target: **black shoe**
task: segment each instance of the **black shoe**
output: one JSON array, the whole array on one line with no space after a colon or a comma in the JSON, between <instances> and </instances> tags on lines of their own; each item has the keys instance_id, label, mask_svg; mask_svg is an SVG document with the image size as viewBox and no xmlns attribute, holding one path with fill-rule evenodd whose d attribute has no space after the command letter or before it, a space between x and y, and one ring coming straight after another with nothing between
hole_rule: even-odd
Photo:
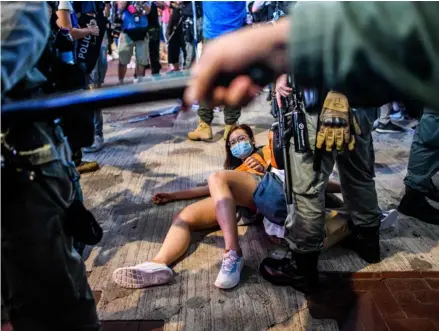
<instances>
[{"instance_id":1,"label":"black shoe","mask_svg":"<svg viewBox=\"0 0 439 331\"><path fill-rule=\"evenodd\" d=\"M432 191L427 194L426 195L427 198L432 200L436 202L439 202L439 190L438 188L434 186L434 184L433 183L433 187Z\"/></svg>"},{"instance_id":2,"label":"black shoe","mask_svg":"<svg viewBox=\"0 0 439 331\"><path fill-rule=\"evenodd\" d=\"M385 124L379 123L376 129L377 132L380 133L401 133L405 130L389 121L387 124Z\"/></svg>"},{"instance_id":3,"label":"black shoe","mask_svg":"<svg viewBox=\"0 0 439 331\"><path fill-rule=\"evenodd\" d=\"M336 209L341 208L345 206L344 202L334 194L332 193L326 193L325 198L325 208L332 209Z\"/></svg>"},{"instance_id":4,"label":"black shoe","mask_svg":"<svg viewBox=\"0 0 439 331\"><path fill-rule=\"evenodd\" d=\"M426 199L426 195L421 192L408 188L406 188L406 192L402 199L400 204L398 208L398 211L405 215L413 217L423 222L436 225L439 225L439 210L430 205Z\"/></svg>"},{"instance_id":5,"label":"black shoe","mask_svg":"<svg viewBox=\"0 0 439 331\"><path fill-rule=\"evenodd\" d=\"M285 258L281 260L270 258L266 258L261 262L259 270L264 279L275 285L286 286L291 286L301 292L306 294L311 293L318 289L319 287L317 264L318 264L319 252L313 252L311 253L297 253L293 254L294 258L290 259Z\"/></svg>"},{"instance_id":6,"label":"black shoe","mask_svg":"<svg viewBox=\"0 0 439 331\"><path fill-rule=\"evenodd\" d=\"M362 227L354 226L351 235L342 241L341 244L342 247L355 251L362 259L369 263L377 263L381 261L380 253L379 234L379 227Z\"/></svg>"}]
</instances>

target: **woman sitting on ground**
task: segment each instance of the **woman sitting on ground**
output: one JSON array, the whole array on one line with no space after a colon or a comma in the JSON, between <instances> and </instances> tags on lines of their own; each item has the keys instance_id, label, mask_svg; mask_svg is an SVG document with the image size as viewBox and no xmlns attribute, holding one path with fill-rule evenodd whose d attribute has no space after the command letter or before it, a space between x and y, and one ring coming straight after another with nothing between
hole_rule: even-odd
<instances>
[{"instance_id":1,"label":"woman sitting on ground","mask_svg":"<svg viewBox=\"0 0 439 331\"><path fill-rule=\"evenodd\" d=\"M220 271L214 285L225 290L238 285L243 267L242 251L239 244L237 226L239 218L241 224L249 224L257 220L257 210L253 200L253 195L269 164L270 152L268 146L256 148L252 129L246 125L240 125L231 129L226 140L226 159L224 165L225 170L219 171L211 175L208 179L208 186L200 187L172 193L158 193L153 198L153 203L162 204L177 200L184 200L207 197L186 207L175 216L161 248L153 260L135 266L116 269L113 274L114 281L121 286L131 288L140 288L168 283L173 278L173 273L169 266L185 254L190 244L190 232L216 228L219 224L223 232L225 244L225 253ZM340 192L340 185L335 182L329 182L327 190L335 193Z\"/></svg>"}]
</instances>

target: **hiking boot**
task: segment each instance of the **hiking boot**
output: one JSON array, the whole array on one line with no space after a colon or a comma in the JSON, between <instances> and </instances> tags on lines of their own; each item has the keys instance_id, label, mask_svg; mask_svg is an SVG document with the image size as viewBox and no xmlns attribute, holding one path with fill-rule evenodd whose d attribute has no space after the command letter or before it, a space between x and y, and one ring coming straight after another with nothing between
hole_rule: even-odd
<instances>
[{"instance_id":1,"label":"hiking boot","mask_svg":"<svg viewBox=\"0 0 439 331\"><path fill-rule=\"evenodd\" d=\"M231 250L224 254L221 268L219 273L215 282L215 286L221 289L229 289L234 287L239 284L240 279L240 275L244 266L243 257L238 255L235 251Z\"/></svg>"},{"instance_id":2,"label":"hiking boot","mask_svg":"<svg viewBox=\"0 0 439 331\"><path fill-rule=\"evenodd\" d=\"M196 141L203 140L201 141L210 140L213 138L212 129L211 125L210 125L206 123L200 119L198 127L193 131L188 133L188 138L191 140Z\"/></svg>"},{"instance_id":3,"label":"hiking boot","mask_svg":"<svg viewBox=\"0 0 439 331\"><path fill-rule=\"evenodd\" d=\"M364 260L369 263L377 263L381 261L380 253L379 232L380 226L372 227L364 227L354 226L351 235L345 239L341 242L341 246L347 249L353 250Z\"/></svg>"},{"instance_id":4,"label":"hiking boot","mask_svg":"<svg viewBox=\"0 0 439 331\"><path fill-rule=\"evenodd\" d=\"M77 166L77 170L80 174L92 172L99 170L99 165L97 161L87 162L89 161L80 161L82 162L78 165Z\"/></svg>"},{"instance_id":5,"label":"hiking boot","mask_svg":"<svg viewBox=\"0 0 439 331\"><path fill-rule=\"evenodd\" d=\"M237 125L237 123L233 123L235 124L227 125L226 123L224 133L223 137L225 141L226 140L229 133L231 129Z\"/></svg>"},{"instance_id":6,"label":"hiking boot","mask_svg":"<svg viewBox=\"0 0 439 331\"><path fill-rule=\"evenodd\" d=\"M86 153L93 153L98 151L102 149L104 141L103 137L97 136L95 136L94 143L89 147L83 148L83 151Z\"/></svg>"},{"instance_id":7,"label":"hiking boot","mask_svg":"<svg viewBox=\"0 0 439 331\"><path fill-rule=\"evenodd\" d=\"M404 129L394 124L390 121L386 124L379 123L376 129L377 132L380 133L400 133L404 132Z\"/></svg>"},{"instance_id":8,"label":"hiking boot","mask_svg":"<svg viewBox=\"0 0 439 331\"><path fill-rule=\"evenodd\" d=\"M292 259L285 258L280 260L273 258L266 258L261 262L259 270L263 278L275 285L286 286L290 286L303 293L307 294L313 292L319 288L319 277L317 267L319 255L319 252L311 252L309 253L297 253L293 254L294 258Z\"/></svg>"},{"instance_id":9,"label":"hiking boot","mask_svg":"<svg viewBox=\"0 0 439 331\"><path fill-rule=\"evenodd\" d=\"M398 211L405 215L413 217L423 222L436 225L439 225L439 210L430 205L426 199L426 195L421 192L411 189L407 187L406 192L402 199L398 208Z\"/></svg>"}]
</instances>

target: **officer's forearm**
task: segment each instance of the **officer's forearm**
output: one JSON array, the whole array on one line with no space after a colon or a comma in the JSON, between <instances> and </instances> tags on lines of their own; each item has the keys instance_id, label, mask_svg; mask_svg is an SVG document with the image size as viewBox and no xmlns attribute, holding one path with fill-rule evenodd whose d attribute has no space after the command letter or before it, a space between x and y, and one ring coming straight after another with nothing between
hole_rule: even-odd
<instances>
[{"instance_id":1,"label":"officer's forearm","mask_svg":"<svg viewBox=\"0 0 439 331\"><path fill-rule=\"evenodd\" d=\"M433 2L314 2L298 4L292 10L290 38L290 66L296 77L298 84L308 87L317 86L328 86L342 91L349 96L357 94L365 98L374 98L382 101L386 98L398 96L402 94L409 95L416 99L429 100L439 106L439 101L434 90L438 88L434 83L438 76L431 73L439 71L439 57L437 45L439 37L439 3Z\"/></svg>"}]
</instances>

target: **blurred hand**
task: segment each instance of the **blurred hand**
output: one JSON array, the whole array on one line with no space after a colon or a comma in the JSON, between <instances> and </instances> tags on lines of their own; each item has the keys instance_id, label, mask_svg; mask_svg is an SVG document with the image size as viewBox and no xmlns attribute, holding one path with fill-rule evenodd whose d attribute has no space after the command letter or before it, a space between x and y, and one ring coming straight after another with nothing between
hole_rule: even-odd
<instances>
[{"instance_id":1,"label":"blurred hand","mask_svg":"<svg viewBox=\"0 0 439 331\"><path fill-rule=\"evenodd\" d=\"M99 36L99 28L96 24L95 26L88 26L89 34L93 36Z\"/></svg>"},{"instance_id":2,"label":"blurred hand","mask_svg":"<svg viewBox=\"0 0 439 331\"><path fill-rule=\"evenodd\" d=\"M278 106L281 107L282 105L281 101L281 97L287 97L291 94L292 90L293 89L289 87L287 83L287 74L281 74L283 75L279 76L276 82L276 98Z\"/></svg>"},{"instance_id":3,"label":"blurred hand","mask_svg":"<svg viewBox=\"0 0 439 331\"><path fill-rule=\"evenodd\" d=\"M218 38L206 44L201 57L192 70L192 77L184 97L186 104L193 104L195 100L203 101L212 106L224 105L235 106L245 106L263 89L253 81L250 76L242 74L255 65L264 65L271 71L269 79L274 79L284 72L288 72L286 57L286 46L289 27L289 19L283 19L274 25L269 25L253 28L245 28ZM222 75L232 75L233 79L229 86L217 86L216 82Z\"/></svg>"},{"instance_id":4,"label":"blurred hand","mask_svg":"<svg viewBox=\"0 0 439 331\"><path fill-rule=\"evenodd\" d=\"M166 204L166 203L174 201L175 199L172 193L156 193L152 198L153 203L159 205Z\"/></svg>"},{"instance_id":5,"label":"blurred hand","mask_svg":"<svg viewBox=\"0 0 439 331\"><path fill-rule=\"evenodd\" d=\"M261 173L263 173L265 172L265 168L264 167L258 160L253 157L248 157L245 161L244 163L249 167L252 169Z\"/></svg>"}]
</instances>

